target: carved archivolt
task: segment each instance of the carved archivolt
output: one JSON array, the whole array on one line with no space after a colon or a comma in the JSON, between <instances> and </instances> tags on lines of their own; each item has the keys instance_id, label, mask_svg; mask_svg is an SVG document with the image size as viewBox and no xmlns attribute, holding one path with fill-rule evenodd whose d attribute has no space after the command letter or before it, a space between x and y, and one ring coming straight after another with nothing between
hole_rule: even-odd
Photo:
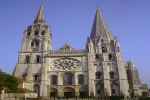
<instances>
[{"instance_id":1,"label":"carved archivolt","mask_svg":"<svg viewBox=\"0 0 150 100\"><path fill-rule=\"evenodd\" d=\"M59 70L70 70L79 69L80 67L81 62L79 60L72 58L63 58L55 60L53 64L53 68Z\"/></svg>"}]
</instances>

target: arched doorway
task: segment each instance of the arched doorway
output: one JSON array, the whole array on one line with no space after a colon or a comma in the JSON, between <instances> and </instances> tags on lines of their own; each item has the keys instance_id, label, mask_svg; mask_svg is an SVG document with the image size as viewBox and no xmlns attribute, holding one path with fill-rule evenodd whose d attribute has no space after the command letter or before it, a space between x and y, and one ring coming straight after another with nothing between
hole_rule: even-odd
<instances>
[{"instance_id":1,"label":"arched doorway","mask_svg":"<svg viewBox=\"0 0 150 100\"><path fill-rule=\"evenodd\" d=\"M38 97L40 94L40 86L37 84L35 84L34 87L34 92L37 93Z\"/></svg>"},{"instance_id":2,"label":"arched doorway","mask_svg":"<svg viewBox=\"0 0 150 100\"><path fill-rule=\"evenodd\" d=\"M74 97L75 95L75 89L70 87L65 87L64 90L64 97Z\"/></svg>"},{"instance_id":3,"label":"arched doorway","mask_svg":"<svg viewBox=\"0 0 150 100\"><path fill-rule=\"evenodd\" d=\"M51 88L50 93L51 98L52 97L56 97L57 95L57 89L55 88Z\"/></svg>"}]
</instances>

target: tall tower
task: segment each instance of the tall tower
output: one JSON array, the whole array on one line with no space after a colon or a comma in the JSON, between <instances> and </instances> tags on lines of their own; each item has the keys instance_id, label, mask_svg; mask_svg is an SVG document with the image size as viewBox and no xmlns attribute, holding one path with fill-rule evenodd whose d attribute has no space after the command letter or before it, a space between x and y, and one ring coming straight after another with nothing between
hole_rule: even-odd
<instances>
[{"instance_id":1,"label":"tall tower","mask_svg":"<svg viewBox=\"0 0 150 100\"><path fill-rule=\"evenodd\" d=\"M17 78L23 79L25 83L23 87L33 91L38 92L39 95L41 94L42 96L42 93L39 93L40 90L41 92L43 88L44 89L42 86L44 80L45 81L47 79L46 72L47 68L45 67L44 66L44 55L48 53L48 51L52 49L52 42L51 44L52 35L46 22L44 16L44 8L42 4L41 6L34 21L32 25L28 26L27 28L24 32L23 37L21 48L19 53L18 62L15 68L14 72L14 76L19 77ZM40 88L42 87L42 89Z\"/></svg>"},{"instance_id":2,"label":"tall tower","mask_svg":"<svg viewBox=\"0 0 150 100\"><path fill-rule=\"evenodd\" d=\"M96 12L95 17L92 28L91 34L88 42L89 60L90 64L88 65L89 73L89 92L90 92L97 96L104 95L108 96L115 95L123 95L128 96L128 90L129 88L127 78L124 61L123 60L121 55L120 48L118 42L107 29L99 9L97 9ZM94 57L91 59L89 58Z\"/></svg>"}]
</instances>

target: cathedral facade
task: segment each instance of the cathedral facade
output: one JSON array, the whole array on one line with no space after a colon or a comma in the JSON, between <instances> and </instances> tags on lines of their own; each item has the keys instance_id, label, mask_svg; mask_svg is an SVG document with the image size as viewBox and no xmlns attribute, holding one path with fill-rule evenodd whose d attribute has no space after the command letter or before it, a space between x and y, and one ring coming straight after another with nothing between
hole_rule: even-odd
<instances>
[{"instance_id":1,"label":"cathedral facade","mask_svg":"<svg viewBox=\"0 0 150 100\"><path fill-rule=\"evenodd\" d=\"M59 97L68 96L125 96L129 96L129 85L127 77L127 71L126 73L125 63L123 59L118 41L113 37L112 33L108 31L106 27L101 13L99 9L96 10L96 12L92 28L90 35L87 39L87 43L85 45L85 49L78 50L71 47L70 45L66 44L61 48L57 50L53 50L52 45L52 33L47 24L44 17L44 11L43 6L41 6L35 19L33 24L27 27L24 32L23 36L22 43L18 58L18 61L14 71L14 76L15 76L23 80L21 87L37 93L40 96L45 96L43 97L52 96L61 96Z\"/></svg>"}]
</instances>

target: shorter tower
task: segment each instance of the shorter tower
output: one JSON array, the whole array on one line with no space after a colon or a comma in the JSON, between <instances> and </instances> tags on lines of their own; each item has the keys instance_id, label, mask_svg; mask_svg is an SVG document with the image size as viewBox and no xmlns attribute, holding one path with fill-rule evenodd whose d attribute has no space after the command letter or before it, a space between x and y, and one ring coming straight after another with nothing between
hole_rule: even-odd
<instances>
[{"instance_id":1,"label":"shorter tower","mask_svg":"<svg viewBox=\"0 0 150 100\"><path fill-rule=\"evenodd\" d=\"M28 28L24 31L21 48L19 52L18 62L15 68L14 72L14 76L15 76L23 80L24 82L23 88L26 88L37 93L42 96L44 91L46 91L47 90L43 90L46 86L46 82L45 82L47 78L46 75L47 69L44 65L44 54L45 56L48 52L48 51L52 49L51 40L52 35L46 22L44 16L44 9L43 5L42 5L39 10L33 24L27 27ZM44 86L43 88L43 84L45 84ZM42 93L39 92L42 91Z\"/></svg>"}]
</instances>

